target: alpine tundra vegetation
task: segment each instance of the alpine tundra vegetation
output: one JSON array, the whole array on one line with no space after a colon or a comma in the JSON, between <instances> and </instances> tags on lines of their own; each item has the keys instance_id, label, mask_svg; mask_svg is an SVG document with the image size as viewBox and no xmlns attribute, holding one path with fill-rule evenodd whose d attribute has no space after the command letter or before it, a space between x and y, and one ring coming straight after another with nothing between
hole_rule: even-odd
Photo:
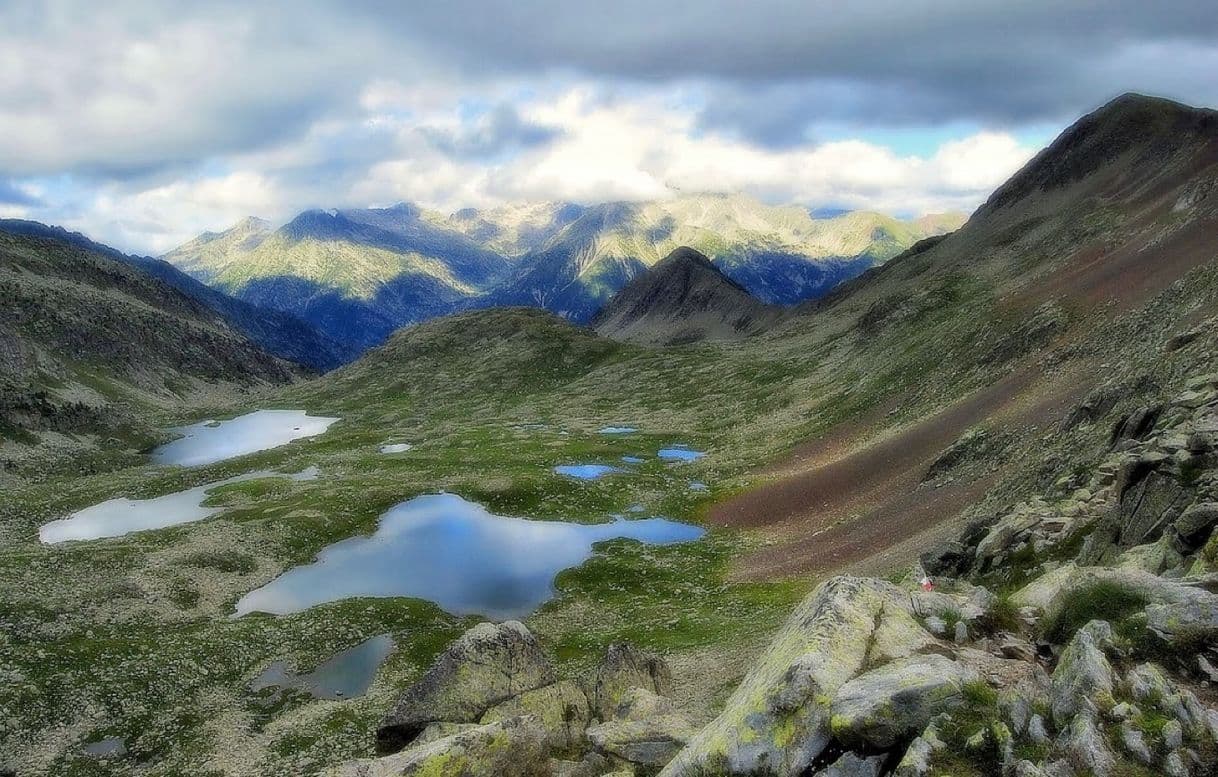
<instances>
[{"instance_id":1,"label":"alpine tundra vegetation","mask_svg":"<svg viewBox=\"0 0 1218 777\"><path fill-rule=\"evenodd\" d=\"M953 7L953 19L864 0L830 13L786 3L618 4L612 11L531 0L493 11L482 4L212 4L126 4L96 15L68 1L0 7L0 777L1137 777L1218 775L1218 110L1111 88L1115 78L1215 100L1213 8L1102 9Z\"/></svg>"}]
</instances>

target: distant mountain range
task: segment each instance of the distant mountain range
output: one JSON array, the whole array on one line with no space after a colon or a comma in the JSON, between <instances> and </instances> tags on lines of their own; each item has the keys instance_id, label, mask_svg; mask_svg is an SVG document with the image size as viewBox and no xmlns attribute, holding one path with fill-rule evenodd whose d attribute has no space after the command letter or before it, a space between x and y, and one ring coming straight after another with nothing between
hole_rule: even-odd
<instances>
[{"instance_id":1,"label":"distant mountain range","mask_svg":"<svg viewBox=\"0 0 1218 777\"><path fill-rule=\"evenodd\" d=\"M817 219L804 207L773 207L740 195L696 195L649 203L611 203L586 207L567 203L529 203L482 210L466 209L447 216L403 203L386 209L308 210L278 229L260 219L248 219L223 232L202 234L162 258L203 282L248 302L297 315L335 339L359 350L380 343L396 328L462 309L514 305L541 307L576 322L587 323L615 293L678 246L689 246L703 253L728 276L765 302L787 305L822 296L837 284L889 259L922 238L950 231L964 222L963 214L945 214L907 222L867 211Z\"/></svg>"}]
</instances>

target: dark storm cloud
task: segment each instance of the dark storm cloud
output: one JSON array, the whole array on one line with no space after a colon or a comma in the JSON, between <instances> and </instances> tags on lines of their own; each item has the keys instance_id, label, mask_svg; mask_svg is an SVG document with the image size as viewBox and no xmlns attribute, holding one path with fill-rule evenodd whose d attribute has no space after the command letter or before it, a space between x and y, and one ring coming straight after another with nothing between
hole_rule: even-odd
<instances>
[{"instance_id":1,"label":"dark storm cloud","mask_svg":"<svg viewBox=\"0 0 1218 777\"><path fill-rule=\"evenodd\" d=\"M0 205L36 206L41 204L41 200L21 189L13 182L0 177Z\"/></svg>"},{"instance_id":2,"label":"dark storm cloud","mask_svg":"<svg viewBox=\"0 0 1218 777\"><path fill-rule=\"evenodd\" d=\"M457 129L441 129L424 127L420 130L436 149L455 157L474 159L490 159L508 152L536 147L547 143L559 137L562 133L559 129L525 121L514 107L507 104L500 104L471 124Z\"/></svg>"},{"instance_id":3,"label":"dark storm cloud","mask_svg":"<svg viewBox=\"0 0 1218 777\"><path fill-rule=\"evenodd\" d=\"M562 67L601 77L661 81L677 79L718 82L729 106L710 111L715 121L735 121L759 138L790 139L778 124L784 113L796 124L817 118L909 123L963 120L1015 123L1062 119L1130 89L1173 94L1189 100L1213 100L1218 94L1214 55L1218 45L1218 3L1191 0L1083 2L940 0L933 2L866 0L851 2L662 2L630 0L589 8L587 4L541 0L507 3L452 0L442 4L414 4L397 11L388 3L368 3L363 7L463 63L471 74L500 69L529 72ZM780 86L776 111L765 110Z\"/></svg>"}]
</instances>

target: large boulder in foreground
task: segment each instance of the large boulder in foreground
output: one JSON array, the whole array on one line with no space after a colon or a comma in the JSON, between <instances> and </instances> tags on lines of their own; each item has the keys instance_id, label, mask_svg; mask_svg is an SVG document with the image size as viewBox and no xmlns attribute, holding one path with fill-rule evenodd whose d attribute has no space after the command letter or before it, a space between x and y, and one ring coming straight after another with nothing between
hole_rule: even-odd
<instances>
[{"instance_id":1,"label":"large boulder in foreground","mask_svg":"<svg viewBox=\"0 0 1218 777\"><path fill-rule=\"evenodd\" d=\"M634 688L642 688L660 696L669 695L672 678L670 669L662 657L640 650L627 643L616 643L610 645L596 675L592 702L595 714L602 720L609 720L615 717L617 709L626 693Z\"/></svg>"},{"instance_id":2,"label":"large boulder in foreground","mask_svg":"<svg viewBox=\"0 0 1218 777\"><path fill-rule=\"evenodd\" d=\"M557 678L552 665L534 637L522 623L509 621L501 624L482 623L471 629L450 645L419 680L404 691L391 711L383 720L377 732L377 747L382 752L394 752L408 745L432 722L475 723L493 706L525 692L556 683Z\"/></svg>"},{"instance_id":3,"label":"large boulder in foreground","mask_svg":"<svg viewBox=\"0 0 1218 777\"><path fill-rule=\"evenodd\" d=\"M628 762L651 772L668 763L694 735L695 729L684 716L677 712L671 701L643 688L634 688L623 694L612 719L591 727L587 731L588 740L599 752Z\"/></svg>"},{"instance_id":4,"label":"large boulder in foreground","mask_svg":"<svg viewBox=\"0 0 1218 777\"><path fill-rule=\"evenodd\" d=\"M583 745L585 737L584 732L591 718L588 700L584 692L576 683L569 681L560 682L523 693L491 708L480 720L484 724L526 715L533 716L547 733L546 745L552 751L568 751Z\"/></svg>"},{"instance_id":5,"label":"large boulder in foreground","mask_svg":"<svg viewBox=\"0 0 1218 777\"><path fill-rule=\"evenodd\" d=\"M835 738L846 746L858 749L888 749L922 731L937 714L956 708L963 702L964 685L982 680L976 671L941 655L912 655L893 661L849 681L838 690L831 703L831 729Z\"/></svg>"},{"instance_id":6,"label":"large boulder in foreground","mask_svg":"<svg viewBox=\"0 0 1218 777\"><path fill-rule=\"evenodd\" d=\"M661 774L665 777L692 777L705 774L740 775L767 773L786 775L805 773L833 740L830 728L830 700L847 681L871 667L930 649L939 643L910 615L910 594L885 581L842 576L824 582L800 605L727 702L722 713L694 737Z\"/></svg>"},{"instance_id":7,"label":"large boulder in foreground","mask_svg":"<svg viewBox=\"0 0 1218 777\"><path fill-rule=\"evenodd\" d=\"M328 772L328 777L551 777L551 768L545 746L546 734L535 718L525 716L473 727L447 737L385 757L348 762Z\"/></svg>"}]
</instances>

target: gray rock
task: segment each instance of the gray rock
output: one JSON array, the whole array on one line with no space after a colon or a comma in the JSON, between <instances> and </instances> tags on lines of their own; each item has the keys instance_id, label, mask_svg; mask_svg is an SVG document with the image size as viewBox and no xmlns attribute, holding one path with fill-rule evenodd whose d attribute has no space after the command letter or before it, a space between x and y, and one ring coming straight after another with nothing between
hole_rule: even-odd
<instances>
[{"instance_id":1,"label":"gray rock","mask_svg":"<svg viewBox=\"0 0 1218 777\"><path fill-rule=\"evenodd\" d=\"M642 688L634 688L624 694L613 719L590 727L586 731L588 740L597 751L652 770L664 766L677 754L692 737L696 730L685 717L676 712L670 701Z\"/></svg>"},{"instance_id":2,"label":"gray rock","mask_svg":"<svg viewBox=\"0 0 1218 777\"><path fill-rule=\"evenodd\" d=\"M348 762L325 773L330 777L429 777L440 774L464 777L550 777L551 771L544 743L546 734L534 719L525 716L469 729L418 747L380 758Z\"/></svg>"},{"instance_id":3,"label":"gray rock","mask_svg":"<svg viewBox=\"0 0 1218 777\"><path fill-rule=\"evenodd\" d=\"M849 681L838 690L830 704L833 736L848 747L862 746L885 749L925 728L934 715L958 707L963 700L962 691L966 683L980 681L980 676L973 670L938 654L912 656L891 662Z\"/></svg>"},{"instance_id":4,"label":"gray rock","mask_svg":"<svg viewBox=\"0 0 1218 777\"><path fill-rule=\"evenodd\" d=\"M937 616L932 615L925 618L925 626L930 632L936 635L942 635L946 633L947 629L945 621L941 618Z\"/></svg>"},{"instance_id":5,"label":"gray rock","mask_svg":"<svg viewBox=\"0 0 1218 777\"><path fill-rule=\"evenodd\" d=\"M958 644L966 643L969 639L969 631L967 626L964 621L959 621L955 624L953 639Z\"/></svg>"},{"instance_id":6,"label":"gray rock","mask_svg":"<svg viewBox=\"0 0 1218 777\"><path fill-rule=\"evenodd\" d=\"M523 693L493 707L482 716L481 723L485 724L525 715L534 716L547 734L547 747L552 751L566 751L584 744L584 731L591 721L591 713L587 697L579 686L569 680L560 682Z\"/></svg>"},{"instance_id":7,"label":"gray rock","mask_svg":"<svg viewBox=\"0 0 1218 777\"><path fill-rule=\"evenodd\" d=\"M389 714L383 719L377 732L378 750L392 752L409 744L432 722L476 723L491 707L512 697L553 683L557 680L553 667L533 636L522 623L510 621L500 624L479 624L454 641L436 660L419 681L405 690Z\"/></svg>"},{"instance_id":8,"label":"gray rock","mask_svg":"<svg viewBox=\"0 0 1218 777\"><path fill-rule=\"evenodd\" d=\"M1173 526L1175 538L1183 549L1195 550L1201 547L1209 537L1215 525L1218 525L1218 503L1210 502L1202 502L1191 506L1184 510L1175 522Z\"/></svg>"},{"instance_id":9,"label":"gray rock","mask_svg":"<svg viewBox=\"0 0 1218 777\"><path fill-rule=\"evenodd\" d=\"M934 647L939 643L912 617L909 593L883 581L844 576L825 581L799 606L726 703L723 712L700 732L662 773L663 777L688 777L709 773L735 775L768 771L783 774L799 774L807 770L832 739L829 724L830 701L839 688L867 667Z\"/></svg>"},{"instance_id":10,"label":"gray rock","mask_svg":"<svg viewBox=\"0 0 1218 777\"><path fill-rule=\"evenodd\" d=\"M1106 710L1113 706L1114 673L1104 651L1111 643L1113 636L1111 627L1104 621L1091 621L1076 634L1064 651L1052 676L1051 697L1053 719L1059 727L1064 727L1087 705L1094 705Z\"/></svg>"},{"instance_id":11,"label":"gray rock","mask_svg":"<svg viewBox=\"0 0 1218 777\"><path fill-rule=\"evenodd\" d=\"M1066 754L1068 759L1077 770L1086 772L1088 770L1097 777L1107 777L1115 768L1115 759L1107 744L1106 740L1094 713L1089 710L1084 710L1075 716L1059 741L1059 745Z\"/></svg>"},{"instance_id":12,"label":"gray rock","mask_svg":"<svg viewBox=\"0 0 1218 777\"><path fill-rule=\"evenodd\" d=\"M1120 730L1121 743L1125 751L1145 765L1150 765L1153 761L1153 756L1143 737L1142 732L1135 728L1130 722L1126 721L1121 725Z\"/></svg>"},{"instance_id":13,"label":"gray rock","mask_svg":"<svg viewBox=\"0 0 1218 777\"><path fill-rule=\"evenodd\" d=\"M925 777L930 773L931 762L934 752L943 748L945 744L939 737L937 724L933 721L909 746L893 773L893 777Z\"/></svg>"},{"instance_id":14,"label":"gray rock","mask_svg":"<svg viewBox=\"0 0 1218 777\"><path fill-rule=\"evenodd\" d=\"M623 694L633 688L644 688L659 696L665 696L670 693L671 681L671 671L663 658L651 653L642 651L627 643L611 644L597 671L592 699L593 711L602 721L612 719Z\"/></svg>"},{"instance_id":15,"label":"gray rock","mask_svg":"<svg viewBox=\"0 0 1218 777\"><path fill-rule=\"evenodd\" d=\"M853 753L847 752L826 769L819 773L819 777L878 777L882 768L885 758L881 755L864 758Z\"/></svg>"},{"instance_id":16,"label":"gray rock","mask_svg":"<svg viewBox=\"0 0 1218 777\"><path fill-rule=\"evenodd\" d=\"M1165 746L1170 750L1175 750L1179 748L1183 745L1183 728L1178 720L1171 720L1166 723L1162 730L1162 735Z\"/></svg>"},{"instance_id":17,"label":"gray rock","mask_svg":"<svg viewBox=\"0 0 1218 777\"><path fill-rule=\"evenodd\" d=\"M1168 777L1189 777L1190 772L1179 752L1173 752L1168 755L1163 764L1164 774Z\"/></svg>"},{"instance_id":18,"label":"gray rock","mask_svg":"<svg viewBox=\"0 0 1218 777\"><path fill-rule=\"evenodd\" d=\"M1044 744L1048 742L1050 738L1044 720L1040 714L1033 714L1029 719L1027 730L1028 738L1037 744Z\"/></svg>"}]
</instances>

